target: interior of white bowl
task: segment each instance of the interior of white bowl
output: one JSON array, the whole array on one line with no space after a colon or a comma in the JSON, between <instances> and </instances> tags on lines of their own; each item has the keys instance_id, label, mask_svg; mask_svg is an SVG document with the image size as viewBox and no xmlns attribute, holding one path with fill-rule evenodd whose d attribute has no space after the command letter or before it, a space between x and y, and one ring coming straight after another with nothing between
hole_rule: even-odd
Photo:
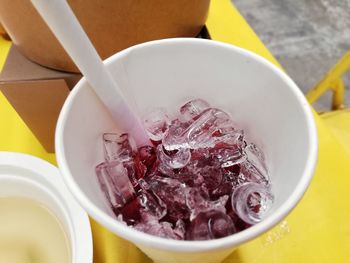
<instances>
[{"instance_id":1,"label":"interior of white bowl","mask_svg":"<svg viewBox=\"0 0 350 263\"><path fill-rule=\"evenodd\" d=\"M52 189L48 189L46 185L44 185L40 182L32 180L30 172L26 171L29 178L26 178L22 176L17 176L12 174L8 176L0 176L1 190L0 197L18 197L27 198L35 201L43 205L47 208L52 212L53 212L62 226L67 237L69 241L69 246L72 251L74 251L75 245L73 241L74 240L73 233L71 218L66 209L62 203L52 191Z\"/></svg>"},{"instance_id":2,"label":"interior of white bowl","mask_svg":"<svg viewBox=\"0 0 350 263\"><path fill-rule=\"evenodd\" d=\"M66 233L69 244L72 263L91 263L93 250L92 245L92 238L90 225L87 214L83 210L72 197L62 181L58 168L38 158L24 154L8 152L0 152L0 197L19 197L31 199L43 205L54 213Z\"/></svg>"},{"instance_id":3,"label":"interior of white bowl","mask_svg":"<svg viewBox=\"0 0 350 263\"><path fill-rule=\"evenodd\" d=\"M296 204L306 189L311 178L316 159L317 144L315 127L309 107L303 96L296 86L284 73L262 58L242 49L213 41L192 39L173 39L150 42L133 47L117 54L107 60L106 64L115 78L125 90L129 99L134 103L140 116L153 107L164 107L174 112L182 104L191 98L201 98L208 101L214 107L222 109L231 114L238 126L244 129L248 137L262 148L266 156L275 196L275 202L268 217L261 223L245 231L223 239L200 242L191 241L190 248L186 242L162 239L139 233L117 222L106 204L97 182L94 169L97 164L103 161L103 156L101 136L103 132L119 131L104 107L96 97L83 78L76 86L63 107L58 123L56 137L56 152L59 165L68 186L90 215L111 230L127 239L150 246L189 251L201 250L236 245L257 235L271 227L284 217Z\"/></svg>"}]
</instances>

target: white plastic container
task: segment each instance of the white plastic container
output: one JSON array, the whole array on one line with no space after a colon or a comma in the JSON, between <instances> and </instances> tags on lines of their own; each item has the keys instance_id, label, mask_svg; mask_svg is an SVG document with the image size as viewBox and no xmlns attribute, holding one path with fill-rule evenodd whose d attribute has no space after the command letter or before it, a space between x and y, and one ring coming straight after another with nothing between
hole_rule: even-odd
<instances>
[{"instance_id":1,"label":"white plastic container","mask_svg":"<svg viewBox=\"0 0 350 263\"><path fill-rule=\"evenodd\" d=\"M38 202L44 205L55 214L59 221L61 222L66 233L70 244L72 263L92 263L93 250L91 229L88 216L85 212L77 203L73 198L71 194L67 189L62 180L58 168L38 158L28 155L18 153L0 152L0 197L19 197L28 198Z\"/></svg>"},{"instance_id":2,"label":"white plastic container","mask_svg":"<svg viewBox=\"0 0 350 263\"><path fill-rule=\"evenodd\" d=\"M317 157L317 137L315 125L310 108L303 95L294 83L286 74L266 60L252 53L237 47L213 41L193 39L168 39L141 44L125 50L107 59L105 63L125 89L129 98L134 102L140 115L152 107L165 107L173 110L188 100L194 98L201 98L208 101L213 106L227 111L258 145L262 147L267 157L267 162L272 180L275 202L267 218L260 223L237 234L220 239L205 241L179 241L160 238L139 232L116 221L105 201L97 183L94 168L103 158L101 134L105 132L118 131L118 127L113 122L108 113L83 78L69 96L60 114L56 132L56 154L59 166L68 187L80 203L95 220L118 235L132 242L156 262L219 262L232 252L234 248L270 229L288 214L298 202L307 188L312 177Z\"/></svg>"}]
</instances>

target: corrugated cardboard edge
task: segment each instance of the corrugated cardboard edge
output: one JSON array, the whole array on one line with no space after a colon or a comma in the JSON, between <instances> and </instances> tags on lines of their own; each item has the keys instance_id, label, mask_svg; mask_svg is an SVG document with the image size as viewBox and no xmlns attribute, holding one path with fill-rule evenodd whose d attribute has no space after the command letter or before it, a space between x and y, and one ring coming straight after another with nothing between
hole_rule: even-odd
<instances>
[{"instance_id":1,"label":"corrugated cardboard edge","mask_svg":"<svg viewBox=\"0 0 350 263\"><path fill-rule=\"evenodd\" d=\"M9 51L3 68L0 74L0 83L13 81L40 80L58 79L62 79L66 80L68 86L71 90L76 83L81 77L81 74L71 73L60 71L50 69L39 65L31 61L21 54L16 46L13 44Z\"/></svg>"}]
</instances>

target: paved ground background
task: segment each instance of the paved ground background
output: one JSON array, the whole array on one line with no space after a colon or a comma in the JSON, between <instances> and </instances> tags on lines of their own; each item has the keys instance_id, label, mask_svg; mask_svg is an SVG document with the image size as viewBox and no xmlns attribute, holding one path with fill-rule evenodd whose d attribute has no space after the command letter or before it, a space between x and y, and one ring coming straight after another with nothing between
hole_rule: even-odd
<instances>
[{"instance_id":1,"label":"paved ground background","mask_svg":"<svg viewBox=\"0 0 350 263\"><path fill-rule=\"evenodd\" d=\"M232 0L232 1L270 50L285 68L287 72L295 81L304 93L314 86L324 75L328 70L346 51L350 50L350 0ZM329 109L330 104L329 95L327 95L314 107L320 111ZM344 77L347 88L347 106L350 106L350 71Z\"/></svg>"}]
</instances>

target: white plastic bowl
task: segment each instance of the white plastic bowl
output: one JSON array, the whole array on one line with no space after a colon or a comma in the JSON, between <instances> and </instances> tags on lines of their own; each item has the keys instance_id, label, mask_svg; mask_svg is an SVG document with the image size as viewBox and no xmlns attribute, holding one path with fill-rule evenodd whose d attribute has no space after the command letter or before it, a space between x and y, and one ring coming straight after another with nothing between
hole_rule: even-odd
<instances>
[{"instance_id":1,"label":"white plastic bowl","mask_svg":"<svg viewBox=\"0 0 350 263\"><path fill-rule=\"evenodd\" d=\"M68 237L70 245L72 263L92 263L93 248L92 243L92 237L89 219L85 211L79 206L65 186L62 180L58 168L38 158L28 155L18 153L4 152L0 152L0 197L22 197L34 200L44 205L53 212L61 223Z\"/></svg>"},{"instance_id":2,"label":"white plastic bowl","mask_svg":"<svg viewBox=\"0 0 350 263\"><path fill-rule=\"evenodd\" d=\"M218 262L228 255L234 248L270 229L288 214L298 202L307 188L312 177L317 157L317 134L311 110L303 95L295 84L285 73L263 58L241 48L213 41L196 39L169 39L145 43L127 49L107 59L105 64L125 90L130 100L134 102L140 115L153 107L164 107L173 110L191 98L203 98L216 107L227 111L257 144L262 147L267 157L268 166L272 180L275 202L268 217L260 223L239 233L220 239L205 241L180 241L164 239L139 232L116 221L101 193L95 176L94 167L103 160L101 136L103 132L118 131L117 124L114 124L108 113L89 86L84 78L75 87L65 103L60 115L56 132L56 153L59 166L68 187L76 198L92 217L111 231L135 244L156 262Z\"/></svg>"}]
</instances>

